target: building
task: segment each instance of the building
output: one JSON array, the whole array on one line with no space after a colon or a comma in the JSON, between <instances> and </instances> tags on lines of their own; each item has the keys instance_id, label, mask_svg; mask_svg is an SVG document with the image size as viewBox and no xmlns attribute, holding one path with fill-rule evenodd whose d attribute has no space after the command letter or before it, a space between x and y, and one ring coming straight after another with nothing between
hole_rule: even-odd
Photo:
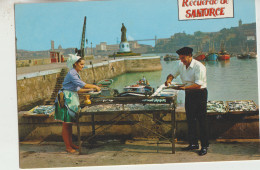
<instances>
[{"instance_id":1,"label":"building","mask_svg":"<svg viewBox=\"0 0 260 170\"><path fill-rule=\"evenodd\" d=\"M160 39L157 39L156 44L167 44L170 40L170 38L164 38Z\"/></svg>"},{"instance_id":2,"label":"building","mask_svg":"<svg viewBox=\"0 0 260 170\"><path fill-rule=\"evenodd\" d=\"M96 51L107 51L107 43L106 42L102 42L98 45L96 45Z\"/></svg>"}]
</instances>

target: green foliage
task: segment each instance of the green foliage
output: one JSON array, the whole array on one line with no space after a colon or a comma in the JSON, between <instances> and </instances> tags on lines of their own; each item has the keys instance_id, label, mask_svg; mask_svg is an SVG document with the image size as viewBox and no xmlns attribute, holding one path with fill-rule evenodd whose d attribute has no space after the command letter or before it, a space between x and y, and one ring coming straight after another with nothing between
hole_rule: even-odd
<instances>
[{"instance_id":1,"label":"green foliage","mask_svg":"<svg viewBox=\"0 0 260 170\"><path fill-rule=\"evenodd\" d=\"M109 55L109 57L119 57L132 56L139 56L142 54L138 53L134 53L131 51L129 52L119 52L116 54Z\"/></svg>"}]
</instances>

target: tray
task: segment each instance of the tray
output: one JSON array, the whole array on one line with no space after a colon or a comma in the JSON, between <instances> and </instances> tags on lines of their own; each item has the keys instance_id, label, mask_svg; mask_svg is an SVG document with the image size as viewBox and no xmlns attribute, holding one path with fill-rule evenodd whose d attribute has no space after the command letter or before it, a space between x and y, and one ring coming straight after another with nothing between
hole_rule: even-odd
<instances>
[{"instance_id":1,"label":"tray","mask_svg":"<svg viewBox=\"0 0 260 170\"><path fill-rule=\"evenodd\" d=\"M49 114L39 113L34 113L34 110L40 107L41 106L37 106L33 108L27 112L23 113L23 116L28 117L50 117L54 115L55 111L55 109L50 113ZM41 105L44 106L49 106L49 107L54 105Z\"/></svg>"},{"instance_id":2,"label":"tray","mask_svg":"<svg viewBox=\"0 0 260 170\"><path fill-rule=\"evenodd\" d=\"M97 92L98 91L91 91L87 94L90 94L92 96L93 94L93 96L101 94L101 91Z\"/></svg>"},{"instance_id":3,"label":"tray","mask_svg":"<svg viewBox=\"0 0 260 170\"><path fill-rule=\"evenodd\" d=\"M207 113L210 114L223 114L227 113L227 108L224 101L208 101L207 104Z\"/></svg>"},{"instance_id":4,"label":"tray","mask_svg":"<svg viewBox=\"0 0 260 170\"><path fill-rule=\"evenodd\" d=\"M238 114L249 113L253 113L258 112L258 107L253 100L237 100L233 101L226 101L227 108L229 113Z\"/></svg>"}]
</instances>

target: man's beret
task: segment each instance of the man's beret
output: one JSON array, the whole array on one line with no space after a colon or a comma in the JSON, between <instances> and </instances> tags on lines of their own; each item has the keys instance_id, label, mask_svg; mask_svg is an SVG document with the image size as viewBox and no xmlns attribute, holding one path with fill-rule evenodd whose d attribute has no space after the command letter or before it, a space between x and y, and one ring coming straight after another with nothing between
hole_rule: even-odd
<instances>
[{"instance_id":1,"label":"man's beret","mask_svg":"<svg viewBox=\"0 0 260 170\"><path fill-rule=\"evenodd\" d=\"M180 49L175 52L179 55L188 55L192 54L193 50L192 48L188 47L184 47Z\"/></svg>"}]
</instances>

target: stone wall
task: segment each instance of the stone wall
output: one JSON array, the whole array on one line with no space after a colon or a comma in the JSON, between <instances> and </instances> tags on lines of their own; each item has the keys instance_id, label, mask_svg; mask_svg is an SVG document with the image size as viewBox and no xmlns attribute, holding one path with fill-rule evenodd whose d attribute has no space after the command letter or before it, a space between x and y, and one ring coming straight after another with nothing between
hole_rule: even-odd
<instances>
[{"instance_id":1,"label":"stone wall","mask_svg":"<svg viewBox=\"0 0 260 170\"><path fill-rule=\"evenodd\" d=\"M144 128L144 126L156 132L167 136L171 135L171 124L170 126L171 115L167 114L166 116L161 115L163 121L168 122L165 124L155 124L153 120L153 114L148 114L151 118L148 117L143 114L130 115L130 119L135 123L130 124L128 119L120 117L114 120L120 120L120 123L111 126L112 123L108 124L103 124L118 116L117 112L104 115L95 115L95 127L99 129L95 132L101 136L112 136L110 137L119 136L142 137L156 137L156 135ZM210 139L259 139L259 114L251 115L242 114L240 115L235 114L233 115L208 115L208 130ZM62 123L55 120L54 117L24 117L20 113L18 118L19 126L19 140L30 140L41 139L53 141L62 141L61 133L62 129ZM176 114L176 138L179 140L187 140L187 134L188 130L185 111L183 107L177 107ZM80 127L81 136L88 137L92 134L91 116L82 116L80 120L81 129ZM74 140L77 140L77 129L76 124L73 124L73 132Z\"/></svg>"},{"instance_id":2,"label":"stone wall","mask_svg":"<svg viewBox=\"0 0 260 170\"><path fill-rule=\"evenodd\" d=\"M94 81L97 82L103 79L109 79L125 73L127 72L125 66L125 62L123 59L122 61L110 62L105 62L97 64L93 64L93 69L91 65L86 66L88 67L87 68L80 72L81 79L85 82L88 83L93 83Z\"/></svg>"},{"instance_id":3,"label":"stone wall","mask_svg":"<svg viewBox=\"0 0 260 170\"><path fill-rule=\"evenodd\" d=\"M50 64L51 62L50 58L45 58L47 59L39 59L23 60L16 60L16 67L27 67L31 66L38 65Z\"/></svg>"},{"instance_id":4,"label":"stone wall","mask_svg":"<svg viewBox=\"0 0 260 170\"><path fill-rule=\"evenodd\" d=\"M17 86L18 106L18 111L22 110L26 108L34 107L34 106L39 104L43 104L44 101L50 97L56 84L57 77L59 76L59 72L54 74L48 74L46 75L29 78L22 79L17 81Z\"/></svg>"},{"instance_id":5,"label":"stone wall","mask_svg":"<svg viewBox=\"0 0 260 170\"><path fill-rule=\"evenodd\" d=\"M150 71L161 70L162 68L162 66L157 64L160 63L160 58L154 59L153 60L149 60L149 62L145 62L148 60L146 59L138 59L138 60L133 58L131 59L129 59L125 61L125 66L127 71L130 72L137 72Z\"/></svg>"}]
</instances>

